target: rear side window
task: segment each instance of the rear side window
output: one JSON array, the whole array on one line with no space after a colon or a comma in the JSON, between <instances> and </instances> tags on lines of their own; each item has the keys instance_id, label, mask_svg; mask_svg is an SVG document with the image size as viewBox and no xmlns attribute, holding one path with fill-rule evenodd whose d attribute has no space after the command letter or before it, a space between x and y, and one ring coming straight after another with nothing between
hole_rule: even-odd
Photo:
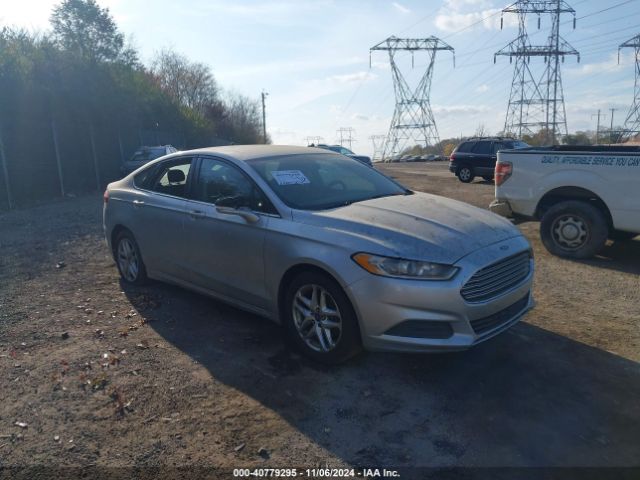
<instances>
[{"instance_id":1,"label":"rear side window","mask_svg":"<svg viewBox=\"0 0 640 480\"><path fill-rule=\"evenodd\" d=\"M485 141L481 141L476 143L472 150L472 153L477 154L489 154L492 152L491 148L492 142Z\"/></svg>"},{"instance_id":2,"label":"rear side window","mask_svg":"<svg viewBox=\"0 0 640 480\"><path fill-rule=\"evenodd\" d=\"M134 185L138 188L146 189L150 189L156 177L155 173L157 172L157 166L155 165L145 169L139 173L134 176Z\"/></svg>"},{"instance_id":3,"label":"rear side window","mask_svg":"<svg viewBox=\"0 0 640 480\"><path fill-rule=\"evenodd\" d=\"M148 189L156 192L178 197L185 198L187 193L187 182L191 168L192 162L191 158L183 159L162 162L153 168L154 172L146 182Z\"/></svg>"},{"instance_id":4,"label":"rear side window","mask_svg":"<svg viewBox=\"0 0 640 480\"><path fill-rule=\"evenodd\" d=\"M464 153L468 153L472 150L471 149L474 144L474 142L463 142L457 147L456 152Z\"/></svg>"}]
</instances>

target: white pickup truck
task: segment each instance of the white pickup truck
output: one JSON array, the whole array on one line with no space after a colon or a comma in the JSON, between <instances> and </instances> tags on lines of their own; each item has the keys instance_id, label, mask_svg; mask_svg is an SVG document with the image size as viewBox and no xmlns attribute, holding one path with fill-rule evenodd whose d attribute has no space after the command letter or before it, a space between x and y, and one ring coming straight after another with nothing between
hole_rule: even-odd
<instances>
[{"instance_id":1,"label":"white pickup truck","mask_svg":"<svg viewBox=\"0 0 640 480\"><path fill-rule=\"evenodd\" d=\"M608 238L619 241L632 239L640 233L640 148L632 146L564 146L536 147L498 152L495 170L495 199L490 206L491 211L518 221L539 220L541 239L547 249L555 255L572 258L588 258L599 252Z\"/></svg>"}]
</instances>

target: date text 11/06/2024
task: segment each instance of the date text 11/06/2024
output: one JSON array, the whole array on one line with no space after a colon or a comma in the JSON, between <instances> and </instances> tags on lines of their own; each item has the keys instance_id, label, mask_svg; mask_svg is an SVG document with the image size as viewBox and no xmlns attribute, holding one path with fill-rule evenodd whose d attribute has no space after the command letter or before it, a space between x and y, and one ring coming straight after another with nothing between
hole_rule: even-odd
<instances>
[{"instance_id":1,"label":"date text 11/06/2024","mask_svg":"<svg viewBox=\"0 0 640 480\"><path fill-rule=\"evenodd\" d=\"M399 472L395 470L374 468L350 469L320 468L303 469L291 468L277 469L279 468L258 468L256 469L233 469L233 476L237 478L248 477L284 477L295 478L295 477L308 478L400 478Z\"/></svg>"}]
</instances>

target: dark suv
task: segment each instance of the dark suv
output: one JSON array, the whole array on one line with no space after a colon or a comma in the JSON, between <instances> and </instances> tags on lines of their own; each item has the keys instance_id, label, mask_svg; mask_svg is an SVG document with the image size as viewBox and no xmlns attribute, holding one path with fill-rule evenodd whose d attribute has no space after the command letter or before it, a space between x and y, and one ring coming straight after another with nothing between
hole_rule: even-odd
<instances>
[{"instance_id":1,"label":"dark suv","mask_svg":"<svg viewBox=\"0 0 640 480\"><path fill-rule=\"evenodd\" d=\"M471 138L459 144L454 150L449 159L449 170L456 175L461 182L470 183L476 176L480 176L487 181L492 181L494 176L494 171L497 158L497 152L500 150L524 148L530 146L524 142L512 138L494 137L482 137L480 138Z\"/></svg>"}]
</instances>

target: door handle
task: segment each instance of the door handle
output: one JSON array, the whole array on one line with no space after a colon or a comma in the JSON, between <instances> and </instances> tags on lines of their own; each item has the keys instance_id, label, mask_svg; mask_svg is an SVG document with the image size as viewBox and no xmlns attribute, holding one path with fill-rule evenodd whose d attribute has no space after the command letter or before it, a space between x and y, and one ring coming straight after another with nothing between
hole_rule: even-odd
<instances>
[{"instance_id":1,"label":"door handle","mask_svg":"<svg viewBox=\"0 0 640 480\"><path fill-rule=\"evenodd\" d=\"M194 219L200 219L205 217L205 213L202 211L197 210L193 210L188 214Z\"/></svg>"},{"instance_id":2,"label":"door handle","mask_svg":"<svg viewBox=\"0 0 640 480\"><path fill-rule=\"evenodd\" d=\"M139 207L144 205L145 203L144 201L138 200L133 200L133 202L132 202L135 207Z\"/></svg>"}]
</instances>

